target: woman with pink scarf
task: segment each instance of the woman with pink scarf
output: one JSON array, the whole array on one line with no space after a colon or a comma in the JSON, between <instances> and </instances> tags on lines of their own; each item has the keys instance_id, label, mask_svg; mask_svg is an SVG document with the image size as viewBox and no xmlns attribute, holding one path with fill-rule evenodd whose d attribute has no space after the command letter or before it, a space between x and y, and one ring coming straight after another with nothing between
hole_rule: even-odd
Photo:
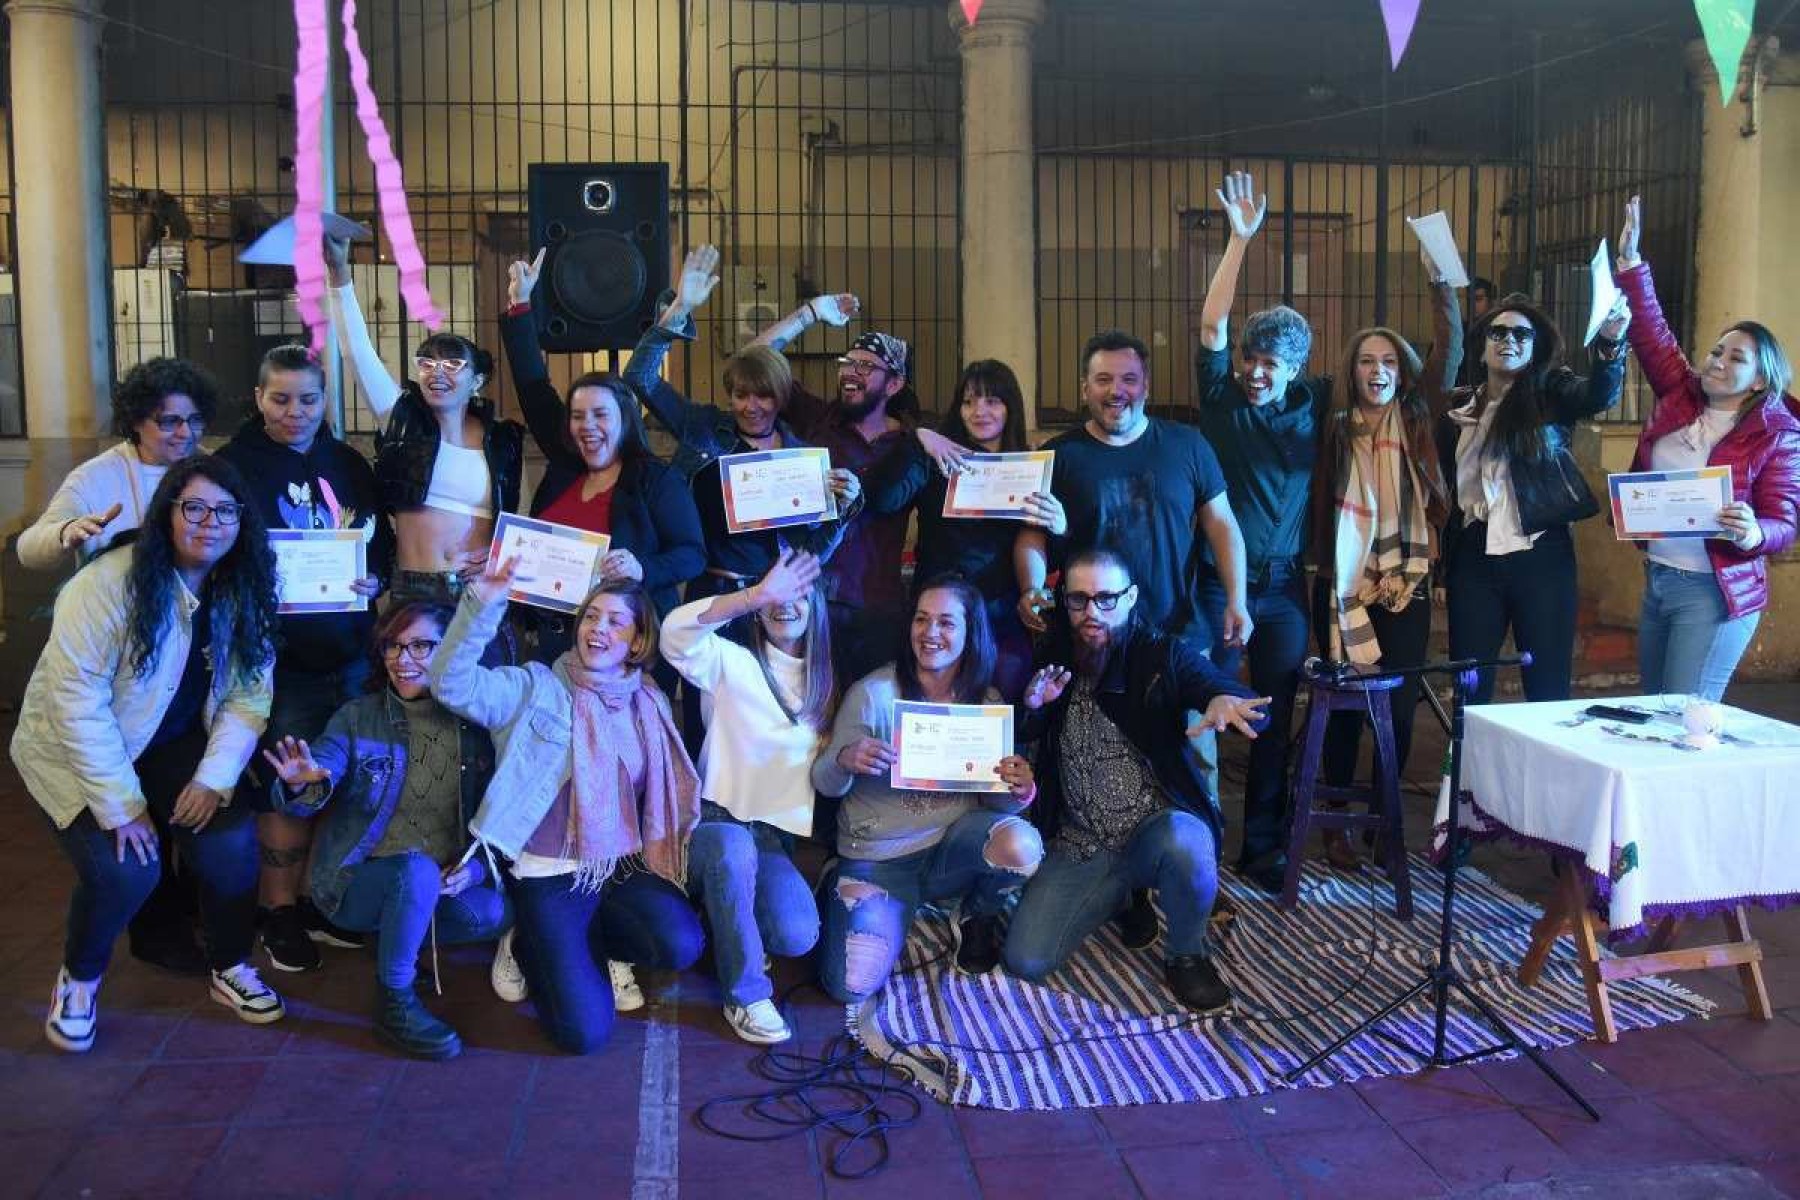
<instances>
[{"instance_id":1,"label":"woman with pink scarf","mask_svg":"<svg viewBox=\"0 0 1800 1200\"><path fill-rule=\"evenodd\" d=\"M606 1043L616 1011L605 964L610 960L681 970L698 958L704 942L698 919L684 892L689 837L699 818L698 779L674 725L667 699L643 669L657 654L658 624L652 603L639 584L621 579L599 584L578 609L574 645L553 663L483 669L479 657L504 618L517 563L508 561L469 584L432 665L432 690L444 707L492 731L496 754L495 772L470 828L480 845L509 857L516 930L503 939L492 970L494 987L507 1000L533 995L546 1033L563 1050L584 1055Z\"/></svg>"}]
</instances>

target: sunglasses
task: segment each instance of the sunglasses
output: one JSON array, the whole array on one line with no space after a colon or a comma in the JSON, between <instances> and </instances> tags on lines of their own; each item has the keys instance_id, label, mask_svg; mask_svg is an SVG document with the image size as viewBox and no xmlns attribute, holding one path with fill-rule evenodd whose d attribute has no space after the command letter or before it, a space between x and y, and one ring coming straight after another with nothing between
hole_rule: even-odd
<instances>
[{"instance_id":1,"label":"sunglasses","mask_svg":"<svg viewBox=\"0 0 1800 1200\"><path fill-rule=\"evenodd\" d=\"M1529 326L1490 325L1486 332L1486 339L1496 345L1511 341L1523 346L1530 343L1535 339L1535 330Z\"/></svg>"},{"instance_id":2,"label":"sunglasses","mask_svg":"<svg viewBox=\"0 0 1800 1200\"><path fill-rule=\"evenodd\" d=\"M414 359L415 370L420 375L426 375L435 372L452 376L460 373L468 364L468 360L457 358L445 358L439 359L420 357Z\"/></svg>"}]
</instances>

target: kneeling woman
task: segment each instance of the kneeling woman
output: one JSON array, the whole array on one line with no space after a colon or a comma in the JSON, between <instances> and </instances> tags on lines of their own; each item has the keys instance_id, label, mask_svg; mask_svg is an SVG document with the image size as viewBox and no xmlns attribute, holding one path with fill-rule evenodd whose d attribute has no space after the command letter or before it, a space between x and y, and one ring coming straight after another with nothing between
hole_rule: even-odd
<instances>
[{"instance_id":1,"label":"kneeling woman","mask_svg":"<svg viewBox=\"0 0 1800 1200\"><path fill-rule=\"evenodd\" d=\"M620 579L600 584L579 610L573 646L549 666L482 668L477 661L505 615L516 562L490 568L467 588L431 668L432 689L444 706L492 731L497 753L493 777L470 828L479 840L511 858L517 930L502 940L493 973L496 990L507 1000L533 995L540 1020L551 1040L570 1053L587 1054L607 1042L615 1016L614 993L604 965L610 960L678 970L692 964L704 946L699 919L684 895L689 839L699 818L698 780L675 727L667 700L643 669L655 661L658 629L653 603L640 584Z\"/></svg>"},{"instance_id":2,"label":"kneeling woman","mask_svg":"<svg viewBox=\"0 0 1800 1200\"><path fill-rule=\"evenodd\" d=\"M378 933L376 1036L405 1053L428 1059L448 1059L461 1051L460 1037L422 1005L414 988L417 960L424 943L460 944L494 940L509 923L506 899L480 858L463 859L467 824L489 775L493 749L485 732L457 718L430 696L428 670L452 616L449 606L415 600L390 608L373 631L387 686L338 708L318 743L288 737L263 753L278 775L273 798L277 811L309 815L331 801L316 840L312 871L312 898L329 920L350 930Z\"/></svg>"},{"instance_id":3,"label":"kneeling woman","mask_svg":"<svg viewBox=\"0 0 1800 1200\"><path fill-rule=\"evenodd\" d=\"M820 977L827 992L845 1003L860 1002L881 988L903 949L911 920L923 902L961 901L958 968L968 973L985 974L1000 962L998 916L1006 896L1035 872L1044 852L1038 833L1018 814L1036 796L1030 763L1016 754L1001 760L995 771L1008 788L1006 793L920 792L893 788L890 783L895 700L953 704L1002 704L992 682L996 652L980 593L958 576L939 576L922 587L899 659L853 684L838 713L832 742L812 766L813 787L828 796L845 797L838 824L839 869L834 903L827 903Z\"/></svg>"},{"instance_id":4,"label":"kneeling woman","mask_svg":"<svg viewBox=\"0 0 1800 1200\"><path fill-rule=\"evenodd\" d=\"M211 997L250 1023L270 1023L283 1016L283 1003L250 966L258 873L253 814L244 803L229 804L230 793L251 756L269 713L276 613L274 560L260 519L239 473L220 459L203 455L172 465L153 494L135 545L102 556L76 574L58 595L49 639L28 683L10 751L26 787L50 819L76 874L62 961L45 1029L50 1042L65 1051L86 1052L95 1040L97 990L115 941L159 881L159 857L177 847L201 880L201 911Z\"/></svg>"}]
</instances>

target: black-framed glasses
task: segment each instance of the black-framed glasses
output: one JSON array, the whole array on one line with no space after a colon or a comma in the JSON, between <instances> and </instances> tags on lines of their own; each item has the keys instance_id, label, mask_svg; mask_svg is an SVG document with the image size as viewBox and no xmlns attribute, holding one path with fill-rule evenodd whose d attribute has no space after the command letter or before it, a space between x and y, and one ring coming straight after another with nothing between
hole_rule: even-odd
<instances>
[{"instance_id":1,"label":"black-framed glasses","mask_svg":"<svg viewBox=\"0 0 1800 1200\"><path fill-rule=\"evenodd\" d=\"M847 356L840 356L836 361L841 370L847 370L860 377L865 377L883 368L881 363L852 358Z\"/></svg>"},{"instance_id":2,"label":"black-framed glasses","mask_svg":"<svg viewBox=\"0 0 1800 1200\"><path fill-rule=\"evenodd\" d=\"M452 376L459 374L469 364L468 360L459 358L440 358L418 357L414 359L415 372L420 375L426 375L434 372Z\"/></svg>"},{"instance_id":3,"label":"black-framed glasses","mask_svg":"<svg viewBox=\"0 0 1800 1200\"><path fill-rule=\"evenodd\" d=\"M1509 326L1496 324L1488 327L1486 335L1488 341L1495 344L1501 344L1510 340L1524 346L1534 341L1535 335L1534 329L1528 325Z\"/></svg>"},{"instance_id":4,"label":"black-framed glasses","mask_svg":"<svg viewBox=\"0 0 1800 1200\"><path fill-rule=\"evenodd\" d=\"M209 514L220 527L235 526L239 524L244 506L235 502L222 502L213 506L194 498L178 502L177 508L184 520L195 527L205 525Z\"/></svg>"},{"instance_id":5,"label":"black-framed glasses","mask_svg":"<svg viewBox=\"0 0 1800 1200\"><path fill-rule=\"evenodd\" d=\"M1135 583L1122 590L1113 592L1086 593L1082 592L1068 592L1063 595L1063 605L1074 614L1083 612L1091 605L1100 612L1109 613L1115 611L1120 601L1136 589Z\"/></svg>"},{"instance_id":6,"label":"black-framed glasses","mask_svg":"<svg viewBox=\"0 0 1800 1200\"><path fill-rule=\"evenodd\" d=\"M416 662L423 662L430 658L441 643L437 640L420 638L405 642L387 642L382 645L381 650L383 659L397 659L403 653Z\"/></svg>"},{"instance_id":7,"label":"black-framed glasses","mask_svg":"<svg viewBox=\"0 0 1800 1200\"><path fill-rule=\"evenodd\" d=\"M198 436L204 433L207 422L205 417L198 413L184 415L178 414L159 414L150 419L156 428L165 434L174 432L178 429L184 427Z\"/></svg>"}]
</instances>

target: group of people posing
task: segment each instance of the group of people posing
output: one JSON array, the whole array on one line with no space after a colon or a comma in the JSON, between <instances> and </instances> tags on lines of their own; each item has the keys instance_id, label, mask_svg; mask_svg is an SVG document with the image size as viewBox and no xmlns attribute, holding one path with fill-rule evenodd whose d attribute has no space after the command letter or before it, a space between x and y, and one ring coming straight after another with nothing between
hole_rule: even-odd
<instances>
[{"instance_id":1,"label":"group of people posing","mask_svg":"<svg viewBox=\"0 0 1800 1200\"><path fill-rule=\"evenodd\" d=\"M284 972L318 968L317 942L375 946L375 1034L408 1055L449 1058L461 1040L418 996L419 962L443 944L494 942L491 984L505 1001L531 1000L548 1039L575 1054L603 1045L617 1012L646 1002L632 966L681 969L711 949L729 1027L750 1043L790 1037L770 980L771 958L816 954L820 985L848 1003L881 990L923 905L956 911L958 970L1045 979L1104 926L1135 951L1157 942L1173 998L1198 1013L1230 1004L1209 931L1225 840L1212 741L1222 731L1252 739L1237 871L1274 892L1286 873L1289 733L1305 655L1388 669L1424 662L1435 587L1446 589L1452 654L1491 657L1508 634L1531 655L1527 699L1567 698L1577 609L1572 524L1599 511L1571 453L1571 425L1618 402L1628 339L1658 397L1637 449L1643 470L1730 463L1735 491L1719 537L1649 550L1641 640L1646 691L1721 693L1767 602L1766 557L1793 543L1800 495L1800 431L1786 357L1763 325L1732 325L1695 370L1662 320L1630 205L1617 267L1627 301L1602 329L1586 378L1567 370L1555 325L1523 296L1477 302L1466 334L1453 290L1434 284L1434 342L1425 360L1393 329L1357 332L1335 377L1305 373L1313 340L1304 316L1284 306L1253 314L1233 345L1227 323L1244 254L1266 212L1246 174L1219 192L1232 232L1204 302L1196 424L1150 418L1150 352L1121 331L1095 335L1080 358L1086 422L1051 439L1053 479L1016 520L945 518L946 490L969 454L1027 449L1023 395L1005 363L971 362L938 428L922 426L903 339L868 331L839 360L835 398L800 387L780 350L814 324L855 320L853 294L815 296L724 362L722 408L681 395L662 367L718 284L716 250L697 248L621 375L585 374L559 394L538 348L530 304L541 261L514 263L502 336L524 424L501 418L481 394L494 363L467 338L440 332L420 344L405 382L386 373L349 287L348 246L328 244L330 315L381 428L372 465L329 429L322 370L299 346L265 356L249 420L212 454L200 451L219 389L195 366L161 358L132 369L113 397L118 446L77 467L17 547L27 567L74 566L23 703L12 755L77 875L45 1033L65 1051L93 1046L101 981L120 932L140 959L207 978L211 997L251 1023L279 1020L284 1004L253 963L256 944ZM1000 789L964 793L893 786L897 700L1016 706L1017 751L994 766ZM508 602L520 565L488 555L498 513L520 511L527 435L545 458L528 514L610 537L597 585L570 618ZM731 532L718 459L796 445L828 449L838 518L776 531ZM366 612L278 613L271 529L358 529L367 542ZM1327 782L1350 782L1362 723L1339 715L1324 750ZM1395 754L1405 764L1417 692L1394 697ZM816 888L795 861L801 839L824 840L829 854ZM676 441L667 463L650 451L644 413ZM1341 836L1325 847L1338 866L1358 861ZM916 516L912 584L901 557Z\"/></svg>"}]
</instances>

